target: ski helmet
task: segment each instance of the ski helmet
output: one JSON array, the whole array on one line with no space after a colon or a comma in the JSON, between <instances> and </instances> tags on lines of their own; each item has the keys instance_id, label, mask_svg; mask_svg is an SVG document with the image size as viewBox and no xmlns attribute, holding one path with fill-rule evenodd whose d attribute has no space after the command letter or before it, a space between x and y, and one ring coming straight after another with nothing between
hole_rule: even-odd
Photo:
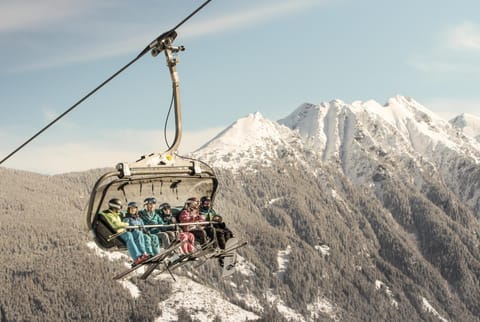
<instances>
[{"instance_id":1,"label":"ski helmet","mask_svg":"<svg viewBox=\"0 0 480 322\"><path fill-rule=\"evenodd\" d=\"M144 202L146 204L156 204L156 198L154 197L149 197L145 199Z\"/></svg>"},{"instance_id":2,"label":"ski helmet","mask_svg":"<svg viewBox=\"0 0 480 322\"><path fill-rule=\"evenodd\" d=\"M207 196L203 196L204 197L201 197L200 201L202 205L205 201L211 201L211 198Z\"/></svg>"},{"instance_id":3,"label":"ski helmet","mask_svg":"<svg viewBox=\"0 0 480 322\"><path fill-rule=\"evenodd\" d=\"M171 209L171 207L169 203L163 203L158 207L162 210L167 209Z\"/></svg>"},{"instance_id":4,"label":"ski helmet","mask_svg":"<svg viewBox=\"0 0 480 322\"><path fill-rule=\"evenodd\" d=\"M138 210L138 204L135 202L129 202L127 206L129 208L137 208Z\"/></svg>"},{"instance_id":5,"label":"ski helmet","mask_svg":"<svg viewBox=\"0 0 480 322\"><path fill-rule=\"evenodd\" d=\"M188 208L195 208L198 204L198 198L194 197L190 197L192 198L188 198L185 203L185 207Z\"/></svg>"},{"instance_id":6,"label":"ski helmet","mask_svg":"<svg viewBox=\"0 0 480 322\"><path fill-rule=\"evenodd\" d=\"M122 203L120 199L116 198L111 198L113 199L110 199L108 204L110 208L116 209L120 210L122 207Z\"/></svg>"},{"instance_id":7,"label":"ski helmet","mask_svg":"<svg viewBox=\"0 0 480 322\"><path fill-rule=\"evenodd\" d=\"M199 201L197 197L191 197L186 200L188 201L197 202L198 204Z\"/></svg>"}]
</instances>

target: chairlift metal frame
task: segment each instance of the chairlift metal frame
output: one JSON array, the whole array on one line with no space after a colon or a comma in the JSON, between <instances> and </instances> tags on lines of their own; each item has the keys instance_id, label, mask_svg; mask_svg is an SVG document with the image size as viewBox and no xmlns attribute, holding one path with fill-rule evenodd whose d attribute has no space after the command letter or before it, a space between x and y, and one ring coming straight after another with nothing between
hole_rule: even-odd
<instances>
[{"instance_id":1,"label":"chairlift metal frame","mask_svg":"<svg viewBox=\"0 0 480 322\"><path fill-rule=\"evenodd\" d=\"M198 160L180 156L176 154L182 135L182 122L179 79L176 67L178 62L177 53L184 50L184 46L172 46L176 36L176 32L171 32L166 37L150 44L152 56L156 57L159 53L164 52L172 83L175 121L175 137L173 143L166 151L142 156L139 160L131 163L118 163L114 171L107 172L98 179L93 188L90 197L87 210L86 221L87 227L98 246L104 249L108 249L115 246L122 247L121 243L107 241L100 231L99 218L99 212L107 208L108 200L112 197L122 198L126 201L132 201L130 197L138 198L157 194L163 198L160 202L167 202L175 206L183 206L183 202L189 197L207 195L214 199L218 184L214 170L207 164ZM125 190L131 187L137 187L138 191L128 196ZM151 191L142 191L144 186L148 186L151 183ZM154 191L155 184L160 185L160 191ZM180 187L186 187L179 193ZM187 195L193 192L197 194Z\"/></svg>"}]
</instances>

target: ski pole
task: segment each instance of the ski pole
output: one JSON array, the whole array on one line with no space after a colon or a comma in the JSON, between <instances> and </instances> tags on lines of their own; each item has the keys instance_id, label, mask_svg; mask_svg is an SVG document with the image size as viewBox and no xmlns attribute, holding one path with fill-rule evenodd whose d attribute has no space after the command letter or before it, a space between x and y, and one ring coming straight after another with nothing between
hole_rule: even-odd
<instances>
[{"instance_id":1,"label":"ski pole","mask_svg":"<svg viewBox=\"0 0 480 322\"><path fill-rule=\"evenodd\" d=\"M126 232L126 230L121 232L120 232L110 235L107 239L108 243L109 242L118 237Z\"/></svg>"},{"instance_id":2,"label":"ski pole","mask_svg":"<svg viewBox=\"0 0 480 322\"><path fill-rule=\"evenodd\" d=\"M126 229L130 229L149 228L153 228L172 227L182 226L197 225L205 225L213 223L217 223L214 221L203 221L201 222L190 222L186 223L168 224L162 224L142 225L135 225L124 227Z\"/></svg>"}]
</instances>

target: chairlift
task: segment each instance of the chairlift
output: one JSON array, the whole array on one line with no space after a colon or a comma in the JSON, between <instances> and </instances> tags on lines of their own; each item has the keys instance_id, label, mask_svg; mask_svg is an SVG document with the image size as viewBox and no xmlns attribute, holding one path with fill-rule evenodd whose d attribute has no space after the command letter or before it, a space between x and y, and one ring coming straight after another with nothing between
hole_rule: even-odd
<instances>
[{"instance_id":1,"label":"chairlift","mask_svg":"<svg viewBox=\"0 0 480 322\"><path fill-rule=\"evenodd\" d=\"M173 211L179 211L188 198L193 197L210 196L213 202L218 185L218 181L212 168L202 161L177 155L177 150L180 144L182 131L182 124L179 81L176 66L178 61L176 56L179 52L184 50L184 46L173 46L173 42L176 37L176 31L168 33L164 38L151 45L151 53L155 58L159 53L164 52L172 83L175 121L175 135L174 142L166 151L142 156L139 160L131 163L118 163L115 169L102 175L96 182L92 190L89 201L86 216L87 227L97 245L105 250L125 249L123 241L119 238L112 238L114 232L99 213L103 210L108 208L108 201L112 198L118 198L126 204L132 201L140 202L149 197L155 197L160 204L166 202L171 205Z\"/></svg>"}]
</instances>

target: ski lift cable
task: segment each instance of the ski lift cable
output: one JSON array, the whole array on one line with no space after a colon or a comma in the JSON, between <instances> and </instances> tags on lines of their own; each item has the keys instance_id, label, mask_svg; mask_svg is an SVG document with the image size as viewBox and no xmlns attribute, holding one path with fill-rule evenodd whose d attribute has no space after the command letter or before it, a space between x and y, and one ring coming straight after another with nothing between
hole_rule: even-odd
<instances>
[{"instance_id":1,"label":"ski lift cable","mask_svg":"<svg viewBox=\"0 0 480 322\"><path fill-rule=\"evenodd\" d=\"M184 19L173 28L164 33L159 36L153 41L132 60L112 75L82 98L48 124L23 143L0 161L0 165L11 157L41 134L74 109L95 93L100 89L133 64L151 50L156 47L157 44L167 37L169 37L174 34L176 30L213 0L207 0L200 6Z\"/></svg>"}]
</instances>

